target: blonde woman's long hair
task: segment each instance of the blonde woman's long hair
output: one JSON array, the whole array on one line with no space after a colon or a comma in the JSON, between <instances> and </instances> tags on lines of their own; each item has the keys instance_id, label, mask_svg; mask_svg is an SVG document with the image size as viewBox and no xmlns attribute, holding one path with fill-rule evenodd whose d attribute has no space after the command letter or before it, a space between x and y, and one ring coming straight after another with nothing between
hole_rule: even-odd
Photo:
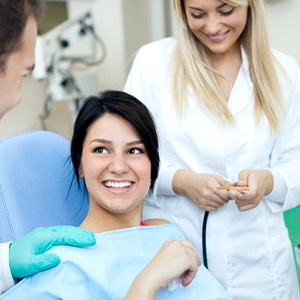
<instances>
[{"instance_id":1,"label":"blonde woman's long hair","mask_svg":"<svg viewBox=\"0 0 300 300\"><path fill-rule=\"evenodd\" d=\"M227 105L227 100L222 94L216 79L216 75L221 75L214 69L212 56L210 52L193 34L188 26L184 5L184 0L174 0L174 7L179 21L178 32L178 45L174 53L174 63L172 77L172 86L173 100L179 116L183 115L188 105L187 98L187 90L190 85L200 102L220 124L234 124L234 119ZM248 17L246 26L240 38L241 45L244 49L248 58L250 74L253 85L255 102L255 115L256 123L258 125L264 112L268 120L272 131L278 133L284 113L284 103L276 67L278 63L271 51L268 40L267 34L263 0L224 0L223 2L233 6L248 5Z\"/></svg>"}]
</instances>

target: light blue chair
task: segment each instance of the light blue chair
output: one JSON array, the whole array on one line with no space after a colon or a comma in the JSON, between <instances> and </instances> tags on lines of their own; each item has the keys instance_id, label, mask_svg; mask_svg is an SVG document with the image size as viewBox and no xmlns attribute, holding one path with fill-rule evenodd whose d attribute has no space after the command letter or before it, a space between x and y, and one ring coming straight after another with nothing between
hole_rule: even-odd
<instances>
[{"instance_id":1,"label":"light blue chair","mask_svg":"<svg viewBox=\"0 0 300 300\"><path fill-rule=\"evenodd\" d=\"M54 225L71 225L78 226L87 214L88 206L87 195L84 189L79 189L73 172L71 160L69 159L70 151L70 143L64 138L52 132L40 130L7 137L0 140L0 241L3 242L16 240L30 231L38 227L46 227Z\"/></svg>"}]
</instances>

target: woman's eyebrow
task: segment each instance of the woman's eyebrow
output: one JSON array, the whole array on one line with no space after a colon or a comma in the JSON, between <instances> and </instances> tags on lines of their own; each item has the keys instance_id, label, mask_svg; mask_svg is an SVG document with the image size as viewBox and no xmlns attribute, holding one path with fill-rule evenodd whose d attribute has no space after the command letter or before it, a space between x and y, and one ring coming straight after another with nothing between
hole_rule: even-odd
<instances>
[{"instance_id":1,"label":"woman's eyebrow","mask_svg":"<svg viewBox=\"0 0 300 300\"><path fill-rule=\"evenodd\" d=\"M203 9L196 7L188 6L189 9L198 10L199 11L203 11ZM222 7L229 5L225 3L221 4L221 5L217 7L217 9L224 8Z\"/></svg>"},{"instance_id":2,"label":"woman's eyebrow","mask_svg":"<svg viewBox=\"0 0 300 300\"><path fill-rule=\"evenodd\" d=\"M97 139L93 139L90 143L90 144L95 142L98 143L108 144L112 144L112 142L108 140L104 139L96 138Z\"/></svg>"},{"instance_id":3,"label":"woman's eyebrow","mask_svg":"<svg viewBox=\"0 0 300 300\"><path fill-rule=\"evenodd\" d=\"M113 143L110 141L105 139L97 138L95 139L93 139L90 143L90 144L93 143L99 143L111 145ZM129 142L125 145L130 146L131 146L143 144L142 140L134 140L136 141Z\"/></svg>"},{"instance_id":4,"label":"woman's eyebrow","mask_svg":"<svg viewBox=\"0 0 300 300\"><path fill-rule=\"evenodd\" d=\"M126 144L129 146L131 146L143 144L142 140L137 140L135 141L133 141Z\"/></svg>"}]
</instances>

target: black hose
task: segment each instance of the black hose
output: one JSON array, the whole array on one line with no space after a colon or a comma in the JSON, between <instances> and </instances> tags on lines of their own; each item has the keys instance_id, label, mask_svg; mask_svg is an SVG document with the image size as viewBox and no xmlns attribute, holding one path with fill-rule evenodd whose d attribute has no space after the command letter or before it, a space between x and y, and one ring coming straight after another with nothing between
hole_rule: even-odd
<instances>
[{"instance_id":1,"label":"black hose","mask_svg":"<svg viewBox=\"0 0 300 300\"><path fill-rule=\"evenodd\" d=\"M203 258L203 262L204 266L208 269L207 255L206 242L206 233L207 221L209 213L209 211L205 211L204 218L203 217L202 234L202 244Z\"/></svg>"}]
</instances>

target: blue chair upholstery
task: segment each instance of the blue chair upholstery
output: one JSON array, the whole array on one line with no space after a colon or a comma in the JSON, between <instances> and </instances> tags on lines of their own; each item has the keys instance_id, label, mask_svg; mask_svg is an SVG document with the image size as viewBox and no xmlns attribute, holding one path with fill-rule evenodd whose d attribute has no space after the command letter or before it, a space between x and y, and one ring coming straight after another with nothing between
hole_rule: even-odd
<instances>
[{"instance_id":1,"label":"blue chair upholstery","mask_svg":"<svg viewBox=\"0 0 300 300\"><path fill-rule=\"evenodd\" d=\"M38 227L45 227L55 225L71 225L78 226L87 214L88 204L86 192L83 188L79 189L73 172L71 160L69 159L70 151L70 143L64 138L52 132L40 130L7 137L0 140L0 241L3 242L15 240Z\"/></svg>"}]
</instances>

